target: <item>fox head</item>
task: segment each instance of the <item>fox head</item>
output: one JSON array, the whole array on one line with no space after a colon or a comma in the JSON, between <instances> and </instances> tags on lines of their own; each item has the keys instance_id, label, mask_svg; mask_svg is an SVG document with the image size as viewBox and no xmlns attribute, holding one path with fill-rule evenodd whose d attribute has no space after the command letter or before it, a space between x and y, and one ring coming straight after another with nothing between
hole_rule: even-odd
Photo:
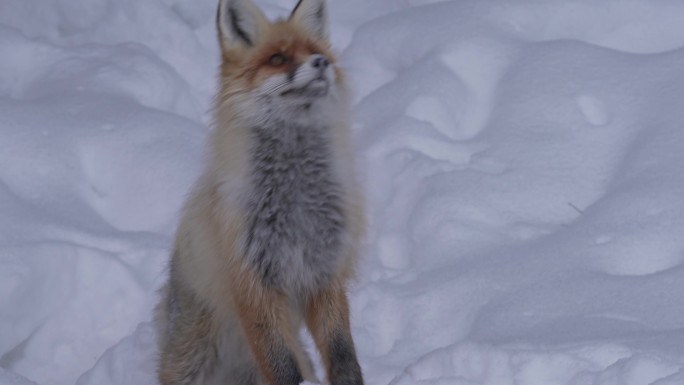
<instances>
[{"instance_id":1,"label":"fox head","mask_svg":"<svg viewBox=\"0 0 684 385\"><path fill-rule=\"evenodd\" d=\"M226 102L239 111L240 115L252 115L260 119L292 119L319 113L338 102L344 92L342 75L330 50L326 5L325 0L300 0L288 18L270 22L252 0L220 0L217 17L217 26L222 55L221 81L222 90L219 96L219 105Z\"/></svg>"}]
</instances>

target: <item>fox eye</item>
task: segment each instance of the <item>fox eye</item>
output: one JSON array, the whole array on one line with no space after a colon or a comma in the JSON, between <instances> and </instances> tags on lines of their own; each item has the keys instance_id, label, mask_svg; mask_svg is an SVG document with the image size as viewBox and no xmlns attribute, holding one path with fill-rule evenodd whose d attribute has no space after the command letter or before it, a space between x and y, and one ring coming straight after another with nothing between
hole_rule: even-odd
<instances>
[{"instance_id":1,"label":"fox eye","mask_svg":"<svg viewBox=\"0 0 684 385\"><path fill-rule=\"evenodd\" d=\"M268 61L268 64L272 66L280 66L285 64L289 61L289 57L282 53L276 53L271 56Z\"/></svg>"}]
</instances>

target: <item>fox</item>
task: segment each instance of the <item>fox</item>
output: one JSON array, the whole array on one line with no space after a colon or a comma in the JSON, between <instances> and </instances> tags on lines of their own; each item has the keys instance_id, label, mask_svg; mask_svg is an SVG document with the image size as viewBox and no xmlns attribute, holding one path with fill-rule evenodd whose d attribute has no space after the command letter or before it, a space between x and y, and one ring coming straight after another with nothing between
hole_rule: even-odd
<instances>
[{"instance_id":1,"label":"fox","mask_svg":"<svg viewBox=\"0 0 684 385\"><path fill-rule=\"evenodd\" d=\"M159 344L157 375L161 385L294 385L306 381L320 383L299 336L306 326L320 355L329 385L364 385L351 332L347 291L356 269L365 230L364 204L352 149L349 110L349 94L344 75L331 49L326 0L300 0L287 18L270 21L252 0L219 0L216 21L221 58L218 89L213 108L214 118L204 170L189 194L181 213L168 268L168 280L160 290L161 298L153 313Z\"/></svg>"}]
</instances>

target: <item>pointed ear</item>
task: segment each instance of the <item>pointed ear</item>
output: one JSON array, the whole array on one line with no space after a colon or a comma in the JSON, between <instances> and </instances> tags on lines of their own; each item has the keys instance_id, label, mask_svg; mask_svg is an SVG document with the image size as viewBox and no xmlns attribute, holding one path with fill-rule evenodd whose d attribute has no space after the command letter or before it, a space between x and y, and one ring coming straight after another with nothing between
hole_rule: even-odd
<instances>
[{"instance_id":1,"label":"pointed ear","mask_svg":"<svg viewBox=\"0 0 684 385\"><path fill-rule=\"evenodd\" d=\"M217 26L219 33L219 37L224 48L233 47L239 44L246 46L253 46L260 39L261 35L268 24L268 20L258 7L254 4L252 0L220 0L217 15Z\"/></svg>"},{"instance_id":2,"label":"pointed ear","mask_svg":"<svg viewBox=\"0 0 684 385\"><path fill-rule=\"evenodd\" d=\"M300 0L290 16L290 19L306 29L320 39L327 41L329 36L328 27L327 5L325 0Z\"/></svg>"}]
</instances>

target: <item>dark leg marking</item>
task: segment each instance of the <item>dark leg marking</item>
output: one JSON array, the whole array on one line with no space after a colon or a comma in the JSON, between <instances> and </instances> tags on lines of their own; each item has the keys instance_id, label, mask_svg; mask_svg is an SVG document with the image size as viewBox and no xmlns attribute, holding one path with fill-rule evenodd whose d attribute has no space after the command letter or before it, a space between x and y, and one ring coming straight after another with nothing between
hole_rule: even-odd
<instances>
[{"instance_id":1,"label":"dark leg marking","mask_svg":"<svg viewBox=\"0 0 684 385\"><path fill-rule=\"evenodd\" d=\"M297 365L296 359L287 347L284 341L278 341L273 348L270 356L268 357L269 365L275 378L274 379L276 384L281 385L297 385L303 381L303 377Z\"/></svg>"},{"instance_id":2,"label":"dark leg marking","mask_svg":"<svg viewBox=\"0 0 684 385\"><path fill-rule=\"evenodd\" d=\"M346 336L342 334L336 334L331 340L329 349L330 371L330 376L329 380L332 385L363 385L362 373L356 357L353 342L350 336Z\"/></svg>"}]
</instances>

